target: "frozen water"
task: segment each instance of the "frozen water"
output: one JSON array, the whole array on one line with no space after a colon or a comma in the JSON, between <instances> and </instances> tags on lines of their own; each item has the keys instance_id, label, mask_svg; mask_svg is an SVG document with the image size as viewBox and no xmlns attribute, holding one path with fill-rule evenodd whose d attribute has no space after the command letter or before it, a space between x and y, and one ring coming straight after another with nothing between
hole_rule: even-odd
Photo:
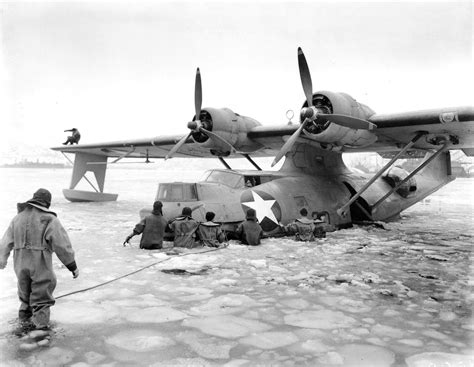
<instances>
[{"instance_id":1,"label":"frozen water","mask_svg":"<svg viewBox=\"0 0 474 367\"><path fill-rule=\"evenodd\" d=\"M228 315L224 315L222 316L218 316L203 318L195 318L185 319L183 322L183 326L199 328L204 333L225 338L238 338L253 333L261 331L269 330L272 326L254 320Z\"/></svg>"},{"instance_id":2,"label":"frozen water","mask_svg":"<svg viewBox=\"0 0 474 367\"><path fill-rule=\"evenodd\" d=\"M299 341L299 340L295 334L291 332L265 332L261 333L256 333L244 338L241 338L239 341L244 344L255 346L262 349L273 349L293 344Z\"/></svg>"},{"instance_id":3,"label":"frozen water","mask_svg":"<svg viewBox=\"0 0 474 367\"><path fill-rule=\"evenodd\" d=\"M131 351L140 352L149 352L153 350L169 347L175 344L173 340L165 336L158 334L156 331L147 329L137 329L133 330L129 330L116 334L104 340L106 343L113 346Z\"/></svg>"},{"instance_id":4,"label":"frozen water","mask_svg":"<svg viewBox=\"0 0 474 367\"><path fill-rule=\"evenodd\" d=\"M321 310L319 311L305 311L290 315L284 317L285 323L289 325L310 328L326 329L345 328L355 325L356 321L354 318L347 316L342 312L327 310Z\"/></svg>"},{"instance_id":5,"label":"frozen water","mask_svg":"<svg viewBox=\"0 0 474 367\"><path fill-rule=\"evenodd\" d=\"M388 349L372 345L352 344L341 347L338 351L339 355L343 358L343 365L347 367L351 366L356 367L363 366L370 367L391 367L395 359L395 354Z\"/></svg>"},{"instance_id":6,"label":"frozen water","mask_svg":"<svg viewBox=\"0 0 474 367\"><path fill-rule=\"evenodd\" d=\"M428 353L423 353L412 356L407 358L406 361L408 367L421 367L444 366L472 366L473 362L473 356L455 354L447 353L433 352Z\"/></svg>"},{"instance_id":7,"label":"frozen water","mask_svg":"<svg viewBox=\"0 0 474 367\"><path fill-rule=\"evenodd\" d=\"M56 297L97 285L158 262L155 266L101 287L59 298L52 310L52 321L55 332L50 347L28 352L19 351L20 341L11 334L16 326L17 307L16 282L11 259L6 269L0 272L0 365L43 366L53 365L100 366L216 366L293 365L428 366L432 363L474 364L472 308L474 280L471 265L474 228L467 219L473 215L472 180L458 180L404 213L400 221L386 224L386 230L368 227L358 227L331 233L318 246L295 242L290 238L264 239L261 246L249 248L231 241L227 248L203 254L197 249L181 251L186 256L171 256L162 251L146 251L138 249L139 237L134 237L130 246L123 247L122 243L138 220L138 210L150 206L156 191L155 171L111 168L108 172L108 191L120 191L120 200L114 203L72 204L62 198L61 189L69 182L70 170L44 171L0 170L0 184L10 182L0 194L3 209L0 213L0 224L4 231L16 209L16 202L25 201L41 185L53 191L53 209L67 228L77 255L81 275L76 281L56 259L54 265L58 280ZM175 181L175 172L167 176L160 173L160 180ZM187 270L185 275L161 272L174 269ZM134 182L123 181L125 175Z\"/></svg>"}]
</instances>

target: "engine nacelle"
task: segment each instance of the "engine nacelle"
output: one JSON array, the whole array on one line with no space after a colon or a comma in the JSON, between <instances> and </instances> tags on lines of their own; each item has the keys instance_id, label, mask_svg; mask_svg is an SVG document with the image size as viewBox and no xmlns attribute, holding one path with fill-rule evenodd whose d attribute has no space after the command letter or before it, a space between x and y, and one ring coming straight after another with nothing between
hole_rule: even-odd
<instances>
[{"instance_id":1,"label":"engine nacelle","mask_svg":"<svg viewBox=\"0 0 474 367\"><path fill-rule=\"evenodd\" d=\"M200 119L203 127L227 141L235 148L239 151L244 152L251 152L260 148L259 144L247 138L247 132L253 128L262 124L252 118L240 115L227 108L205 108L201 110ZM206 135L198 131L192 133L193 140L202 146L210 149L212 154L220 156L226 156L230 154L229 147L224 144L211 139Z\"/></svg>"},{"instance_id":2,"label":"engine nacelle","mask_svg":"<svg viewBox=\"0 0 474 367\"><path fill-rule=\"evenodd\" d=\"M322 144L323 148L339 150L344 146L353 147L360 147L372 144L378 139L370 130L353 129L335 124L321 117L307 124L303 131L305 135ZM327 114L336 114L350 116L365 120L375 113L368 107L359 103L350 96L344 93L338 93L325 91L313 93L313 105L320 113ZM303 108L308 106L307 102L304 102Z\"/></svg>"}]
</instances>

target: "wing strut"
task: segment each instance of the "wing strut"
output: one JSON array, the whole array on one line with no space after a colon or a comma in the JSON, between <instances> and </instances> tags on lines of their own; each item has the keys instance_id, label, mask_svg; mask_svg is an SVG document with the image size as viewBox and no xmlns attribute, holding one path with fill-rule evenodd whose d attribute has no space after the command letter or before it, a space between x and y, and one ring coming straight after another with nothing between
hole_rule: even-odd
<instances>
[{"instance_id":1,"label":"wing strut","mask_svg":"<svg viewBox=\"0 0 474 367\"><path fill-rule=\"evenodd\" d=\"M224 157L218 156L218 158L224 166L228 169L232 169L228 164L223 158Z\"/></svg>"},{"instance_id":2,"label":"wing strut","mask_svg":"<svg viewBox=\"0 0 474 367\"><path fill-rule=\"evenodd\" d=\"M380 176L398 160L400 156L401 156L409 149L423 136L427 134L426 132L419 132L402 150L398 153L382 168L353 196L351 198L349 201L337 210L337 214L341 217L346 217L348 208L377 180Z\"/></svg>"},{"instance_id":3,"label":"wing strut","mask_svg":"<svg viewBox=\"0 0 474 367\"><path fill-rule=\"evenodd\" d=\"M83 176L83 177L96 192L98 193L100 192L88 178L84 175ZM74 166L74 162L63 152L61 152L66 159Z\"/></svg>"},{"instance_id":4,"label":"wing strut","mask_svg":"<svg viewBox=\"0 0 474 367\"><path fill-rule=\"evenodd\" d=\"M445 141L445 142L442 147L437 150L436 152L423 162L415 169L404 179L398 183L387 193L381 198L372 206L372 210L374 210L392 194L397 190L405 183L418 173L418 172L426 166L433 160L446 150L449 141Z\"/></svg>"},{"instance_id":5,"label":"wing strut","mask_svg":"<svg viewBox=\"0 0 474 367\"><path fill-rule=\"evenodd\" d=\"M250 154L243 154L243 155L256 169L260 171L262 170L256 163L249 155Z\"/></svg>"}]
</instances>

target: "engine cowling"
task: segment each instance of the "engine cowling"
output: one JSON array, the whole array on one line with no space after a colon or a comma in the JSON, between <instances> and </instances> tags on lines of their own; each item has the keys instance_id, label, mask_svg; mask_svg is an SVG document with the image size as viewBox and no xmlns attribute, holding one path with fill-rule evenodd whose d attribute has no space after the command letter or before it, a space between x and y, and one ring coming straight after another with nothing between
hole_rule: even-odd
<instances>
[{"instance_id":1,"label":"engine cowling","mask_svg":"<svg viewBox=\"0 0 474 367\"><path fill-rule=\"evenodd\" d=\"M227 108L205 108L201 110L199 121L205 129L212 132L231 144L236 149L241 152L252 152L259 148L259 144L251 140L247 136L247 132L253 128L262 125L256 120L249 117L240 115ZM199 131L194 131L191 136L196 143L202 146L210 149L212 154L219 156L226 156L230 154L229 146L218 142L209 138L206 134ZM196 116L194 116L193 121L196 121Z\"/></svg>"},{"instance_id":2,"label":"engine cowling","mask_svg":"<svg viewBox=\"0 0 474 367\"><path fill-rule=\"evenodd\" d=\"M322 117L319 117L309 123L307 123L303 131L306 136L322 144L322 147L328 149L340 149L345 146L350 147L360 147L372 144L378 139L375 134L370 130L354 129L332 123ZM374 112L368 107L359 103L348 94L325 91L321 91L313 94L312 98L314 108L320 113L327 114L337 114L355 117L366 121ZM307 100L302 107L303 112L308 105ZM300 116L300 122L302 122L304 116Z\"/></svg>"}]
</instances>

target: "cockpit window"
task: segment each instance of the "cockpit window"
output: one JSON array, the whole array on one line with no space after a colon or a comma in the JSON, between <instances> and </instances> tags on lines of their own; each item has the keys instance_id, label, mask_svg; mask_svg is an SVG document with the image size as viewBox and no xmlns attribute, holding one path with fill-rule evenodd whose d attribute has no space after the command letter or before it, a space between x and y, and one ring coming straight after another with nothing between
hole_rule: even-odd
<instances>
[{"instance_id":1,"label":"cockpit window","mask_svg":"<svg viewBox=\"0 0 474 367\"><path fill-rule=\"evenodd\" d=\"M233 172L227 171L229 172L223 171L210 171L207 176L208 177L205 177L204 181L209 182L215 182L224 184L231 187L236 187L242 184L242 176L239 174Z\"/></svg>"},{"instance_id":2,"label":"cockpit window","mask_svg":"<svg viewBox=\"0 0 474 367\"><path fill-rule=\"evenodd\" d=\"M193 201L198 200L196 187L194 183L163 183L159 185L156 200L165 201Z\"/></svg>"}]
</instances>

